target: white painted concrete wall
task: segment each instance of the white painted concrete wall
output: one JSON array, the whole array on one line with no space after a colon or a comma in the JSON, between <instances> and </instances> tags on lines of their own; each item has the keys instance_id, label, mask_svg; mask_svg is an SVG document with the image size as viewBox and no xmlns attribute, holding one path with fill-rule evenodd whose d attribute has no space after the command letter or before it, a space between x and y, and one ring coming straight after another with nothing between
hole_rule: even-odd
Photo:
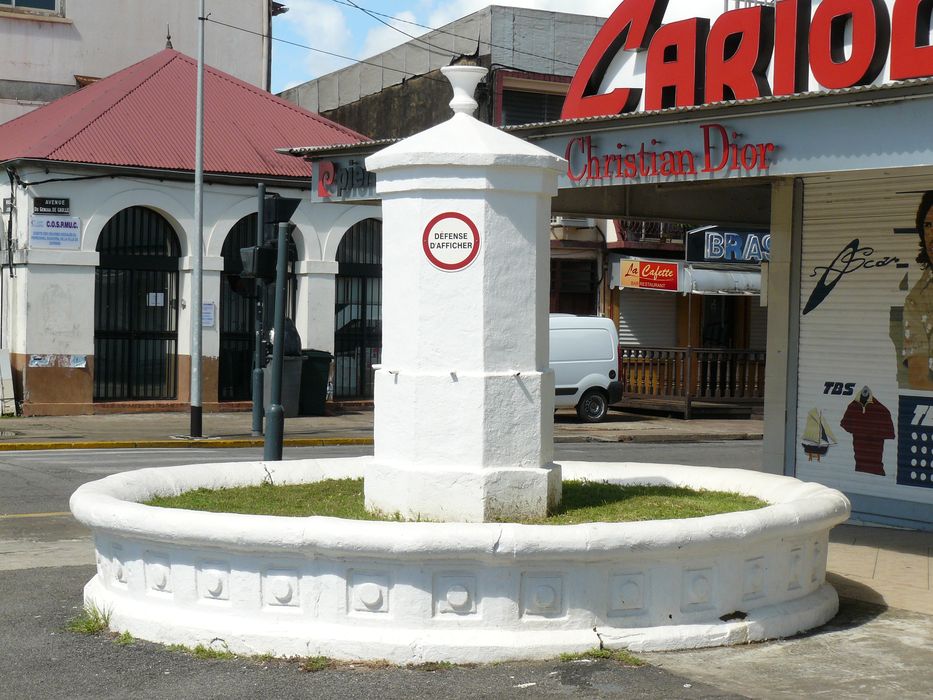
<instances>
[{"instance_id":1,"label":"white painted concrete wall","mask_svg":"<svg viewBox=\"0 0 933 700\"><path fill-rule=\"evenodd\" d=\"M68 0L64 4L64 17L48 17L0 10L0 81L6 80L76 87L75 75L103 78L165 48L167 26L171 29L172 42L175 49L190 56L197 56L198 2L192 0ZM209 23L205 30L205 59L208 64L255 85L262 85L264 75L262 37ZM266 0L206 0L207 11L218 21L260 33L264 30ZM0 124L40 106L44 101L1 99L0 104Z\"/></svg>"},{"instance_id":2,"label":"white painted concrete wall","mask_svg":"<svg viewBox=\"0 0 933 700\"><path fill-rule=\"evenodd\" d=\"M179 354L189 354L191 242L194 234L193 183L126 177L54 182L16 189L16 214L13 218L16 277L6 280L2 346L20 354L93 355L94 319L94 272L99 259L95 249L102 229L114 214L129 206L146 206L158 212L174 227L181 246L180 277ZM335 255L341 238L355 222L381 215L378 207L311 204L306 190L269 188L285 196L304 200L293 216L299 259L296 270L298 278L297 326L304 346L334 352ZM256 212L256 188L251 185L210 185L204 188L204 303L215 302L219 313L223 244L232 227L243 217ZM81 220L81 250L47 250L29 247L29 221L34 197L70 198L72 216ZM48 171L31 168L18 171L24 182L74 177L89 174L77 168L61 168ZM214 329L204 329L203 351L206 358L219 355L219 323ZM0 187L0 197L10 197L9 184Z\"/></svg>"},{"instance_id":3,"label":"white painted concrete wall","mask_svg":"<svg viewBox=\"0 0 933 700\"><path fill-rule=\"evenodd\" d=\"M139 503L154 495L173 495L192 489L258 485L271 477L276 484L306 483L325 479L370 477L374 458L360 458L194 465L126 472L80 486L69 503L76 518L94 531L97 573L85 588L85 602L112 612L111 629L148 640L192 646L222 641L223 647L240 654L320 655L349 660L386 659L399 664L429 661L482 662L539 658L601 646L646 651L739 644L792 635L828 621L838 610L837 594L825 580L829 528L847 519L850 505L843 495L826 487L777 476L710 467L616 463L567 462L562 465L568 478L628 484L644 483L741 492L773 504L763 509L680 520L547 526L487 523L368 522L319 517L297 518L197 512L150 507Z\"/></svg>"}]
</instances>

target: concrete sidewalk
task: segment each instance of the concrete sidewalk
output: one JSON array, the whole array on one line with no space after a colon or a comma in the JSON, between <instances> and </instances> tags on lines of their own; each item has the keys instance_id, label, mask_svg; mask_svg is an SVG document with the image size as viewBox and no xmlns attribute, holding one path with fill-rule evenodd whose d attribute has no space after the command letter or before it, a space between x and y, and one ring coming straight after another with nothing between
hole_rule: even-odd
<instances>
[{"instance_id":1,"label":"concrete sidewalk","mask_svg":"<svg viewBox=\"0 0 933 700\"><path fill-rule=\"evenodd\" d=\"M262 439L251 436L252 416L247 412L204 414L203 419L204 440L195 440L185 437L190 431L190 418L186 412L162 413L7 418L0 421L0 450L59 449L122 447L244 447L262 445ZM762 419L745 420L726 418L683 420L677 417L664 417L612 411L604 423L588 424L578 422L573 411L559 411L555 417L555 442L601 441L608 442L692 442L717 440L762 439ZM285 423L285 442L287 446L306 446L352 444L372 444L373 409L339 410L327 416L289 418Z\"/></svg>"}]
</instances>

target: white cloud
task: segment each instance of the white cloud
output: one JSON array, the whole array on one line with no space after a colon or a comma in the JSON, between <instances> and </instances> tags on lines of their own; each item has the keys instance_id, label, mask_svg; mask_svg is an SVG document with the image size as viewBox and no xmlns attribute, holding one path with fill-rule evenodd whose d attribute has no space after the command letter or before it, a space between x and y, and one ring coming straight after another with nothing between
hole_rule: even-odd
<instances>
[{"instance_id":1,"label":"white cloud","mask_svg":"<svg viewBox=\"0 0 933 700\"><path fill-rule=\"evenodd\" d=\"M289 11L275 20L287 29L291 40L301 44L344 56L352 56L354 52L349 47L354 45L352 33L340 6L328 0L288 0ZM305 70L292 72L306 74L313 77L325 74L349 64L349 61L315 51L307 51L307 57L303 60Z\"/></svg>"},{"instance_id":2,"label":"white cloud","mask_svg":"<svg viewBox=\"0 0 933 700\"><path fill-rule=\"evenodd\" d=\"M358 52L359 56L364 58L376 55L411 40L411 36L419 36L429 31L406 22L417 22L416 16L411 12L400 12L393 15L398 19L403 21L396 21L386 18L380 18L393 26L380 25L368 32Z\"/></svg>"},{"instance_id":3,"label":"white cloud","mask_svg":"<svg viewBox=\"0 0 933 700\"><path fill-rule=\"evenodd\" d=\"M502 0L500 4L516 7L607 17L619 6L621 0ZM423 4L431 6L428 24L438 27L491 4L490 0L454 0L446 2L428 2ZM708 12L720 12L724 6L723 0L671 0L666 16L667 21L706 14Z\"/></svg>"}]
</instances>

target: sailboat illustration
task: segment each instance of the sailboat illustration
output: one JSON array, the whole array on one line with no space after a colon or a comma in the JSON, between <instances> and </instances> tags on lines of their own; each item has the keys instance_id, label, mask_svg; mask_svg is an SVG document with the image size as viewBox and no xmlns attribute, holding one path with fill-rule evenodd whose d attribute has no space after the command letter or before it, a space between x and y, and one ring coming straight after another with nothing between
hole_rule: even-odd
<instances>
[{"instance_id":1,"label":"sailboat illustration","mask_svg":"<svg viewBox=\"0 0 933 700\"><path fill-rule=\"evenodd\" d=\"M828 424L823 417L822 411L815 408L808 413L806 426L803 435L801 444L809 461L820 461L821 456L825 455L829 447L837 442Z\"/></svg>"}]
</instances>

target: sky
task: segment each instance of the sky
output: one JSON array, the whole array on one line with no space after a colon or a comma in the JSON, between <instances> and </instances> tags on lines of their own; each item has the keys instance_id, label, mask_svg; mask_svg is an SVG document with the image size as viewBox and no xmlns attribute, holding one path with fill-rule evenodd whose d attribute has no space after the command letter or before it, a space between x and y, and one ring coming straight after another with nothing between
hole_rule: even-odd
<instances>
[{"instance_id":1,"label":"sky","mask_svg":"<svg viewBox=\"0 0 933 700\"><path fill-rule=\"evenodd\" d=\"M281 0L290 11L273 19L273 37L347 57L343 59L275 41L273 57L272 91L276 93L346 66L353 61L370 57L411 39L350 4L381 14L379 19L415 36L443 25L493 3L487 0ZM496 4L607 17L618 5L620 0L502 0ZM692 16L703 16L709 11L722 11L725 0L670 0L665 22Z\"/></svg>"}]
</instances>

